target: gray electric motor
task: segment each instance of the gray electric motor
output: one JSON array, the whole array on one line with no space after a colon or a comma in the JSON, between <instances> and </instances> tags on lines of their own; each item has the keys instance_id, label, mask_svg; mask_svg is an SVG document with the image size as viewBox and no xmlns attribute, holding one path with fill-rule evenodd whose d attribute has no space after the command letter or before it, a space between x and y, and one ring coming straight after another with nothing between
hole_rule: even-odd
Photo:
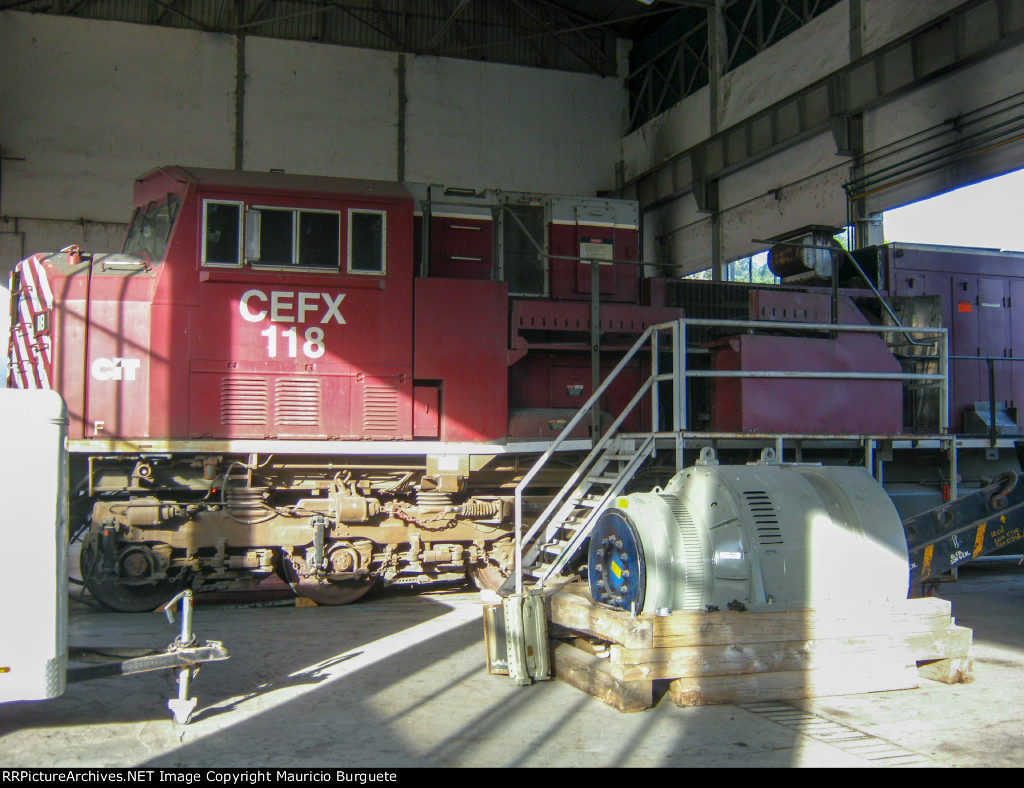
<instances>
[{"instance_id":1,"label":"gray electric motor","mask_svg":"<svg viewBox=\"0 0 1024 788\"><path fill-rule=\"evenodd\" d=\"M696 466L681 471L662 489L620 497L601 514L591 535L588 563L589 588L595 601L622 609L653 614L676 610L735 609L796 609L827 606L834 603L870 603L906 599L909 582L908 550L901 521L888 495L864 468L774 463L774 451L766 450L759 464L720 466L709 448L704 450Z\"/></svg>"}]
</instances>

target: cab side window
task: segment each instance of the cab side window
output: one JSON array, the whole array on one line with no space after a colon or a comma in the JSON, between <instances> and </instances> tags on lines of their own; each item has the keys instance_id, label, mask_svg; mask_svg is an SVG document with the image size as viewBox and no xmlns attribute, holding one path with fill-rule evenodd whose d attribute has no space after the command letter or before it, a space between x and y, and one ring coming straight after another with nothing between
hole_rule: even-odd
<instances>
[{"instance_id":1,"label":"cab side window","mask_svg":"<svg viewBox=\"0 0 1024 788\"><path fill-rule=\"evenodd\" d=\"M386 273L387 211L351 208L345 214L347 226L342 228L342 211L288 208L260 205L246 205L243 201L208 199L203 201L202 248L202 266L239 268L246 264L256 268L291 269L344 272L363 275L382 275ZM346 249L342 249L342 229L348 231L345 239ZM342 250L347 262L342 268Z\"/></svg>"},{"instance_id":2,"label":"cab side window","mask_svg":"<svg viewBox=\"0 0 1024 788\"><path fill-rule=\"evenodd\" d=\"M208 200L204 202L202 264L208 266L240 267L242 262L242 224L243 204L238 202Z\"/></svg>"},{"instance_id":3,"label":"cab side window","mask_svg":"<svg viewBox=\"0 0 1024 788\"><path fill-rule=\"evenodd\" d=\"M144 208L137 208L134 214L122 250L126 254L146 254L154 263L163 261L181 201L176 197L169 195L167 201L159 204L151 202Z\"/></svg>"},{"instance_id":4,"label":"cab side window","mask_svg":"<svg viewBox=\"0 0 1024 788\"><path fill-rule=\"evenodd\" d=\"M384 274L386 270L386 212L354 209L349 211L348 244L348 269L349 273L368 274Z\"/></svg>"},{"instance_id":5,"label":"cab side window","mask_svg":"<svg viewBox=\"0 0 1024 788\"><path fill-rule=\"evenodd\" d=\"M246 216L245 243L245 260L254 266L277 267L293 267L338 270L340 262L340 213L335 211L300 210L264 207L249 207Z\"/></svg>"},{"instance_id":6,"label":"cab side window","mask_svg":"<svg viewBox=\"0 0 1024 788\"><path fill-rule=\"evenodd\" d=\"M299 211L298 216L298 265L322 268L337 268L339 264L339 233L340 215L332 212Z\"/></svg>"}]
</instances>

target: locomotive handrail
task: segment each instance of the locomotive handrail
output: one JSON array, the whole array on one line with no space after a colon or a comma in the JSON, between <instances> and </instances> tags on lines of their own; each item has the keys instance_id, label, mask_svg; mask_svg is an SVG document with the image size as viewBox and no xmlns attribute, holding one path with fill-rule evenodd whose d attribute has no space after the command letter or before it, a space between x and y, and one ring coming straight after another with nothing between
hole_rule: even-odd
<instances>
[{"instance_id":1,"label":"locomotive handrail","mask_svg":"<svg viewBox=\"0 0 1024 788\"><path fill-rule=\"evenodd\" d=\"M985 361L987 370L989 428L988 433L988 438L991 446L995 447L1000 433L997 421L996 392L997 386L995 370L995 361L1014 362L1024 361L1024 358L1012 356L1003 356L999 357L989 356L982 356L952 355L948 359L959 361Z\"/></svg>"},{"instance_id":2,"label":"locomotive handrail","mask_svg":"<svg viewBox=\"0 0 1024 788\"><path fill-rule=\"evenodd\" d=\"M794 371L745 370L686 370L685 353L682 362L683 368L678 372L682 378L776 378L795 377L817 379L861 379L922 381L923 385L938 387L940 392L939 425L940 432L944 434L949 431L949 394L948 373L949 365L948 332L947 328L927 327L913 327L915 333L934 335L937 339L927 344L939 344L939 371L935 373L913 373ZM822 324L758 320L718 320L702 318L681 318L682 326L700 326L744 329L767 328L805 331L847 333L906 334L909 328L901 326L850 324ZM683 408L682 425L686 424L685 403Z\"/></svg>"}]
</instances>

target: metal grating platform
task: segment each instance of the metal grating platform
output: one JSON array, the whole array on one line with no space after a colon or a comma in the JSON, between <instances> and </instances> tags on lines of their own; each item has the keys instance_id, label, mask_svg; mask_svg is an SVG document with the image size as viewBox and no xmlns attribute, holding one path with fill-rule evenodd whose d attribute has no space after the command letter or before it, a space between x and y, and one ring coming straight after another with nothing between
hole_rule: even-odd
<instances>
[{"instance_id":1,"label":"metal grating platform","mask_svg":"<svg viewBox=\"0 0 1024 788\"><path fill-rule=\"evenodd\" d=\"M879 766L892 767L924 767L932 765L924 756L902 748L885 740L833 721L783 702L763 702L736 705L740 708L807 736Z\"/></svg>"}]
</instances>

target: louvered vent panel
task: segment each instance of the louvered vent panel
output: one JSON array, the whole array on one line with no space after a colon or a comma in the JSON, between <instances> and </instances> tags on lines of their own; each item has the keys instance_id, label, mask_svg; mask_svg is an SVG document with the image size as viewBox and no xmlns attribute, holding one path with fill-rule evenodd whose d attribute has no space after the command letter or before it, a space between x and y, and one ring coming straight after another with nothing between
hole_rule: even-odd
<instances>
[{"instance_id":1,"label":"louvered vent panel","mask_svg":"<svg viewBox=\"0 0 1024 788\"><path fill-rule=\"evenodd\" d=\"M380 432L397 433L399 424L398 410L399 406L399 395L397 390L383 386L367 386L364 391L363 412L363 431L368 433L373 432Z\"/></svg>"},{"instance_id":2,"label":"louvered vent panel","mask_svg":"<svg viewBox=\"0 0 1024 788\"><path fill-rule=\"evenodd\" d=\"M278 380L275 386L275 424L282 426L320 427L321 384L319 380L304 378L302 379L286 379Z\"/></svg>"},{"instance_id":3,"label":"louvered vent panel","mask_svg":"<svg viewBox=\"0 0 1024 788\"><path fill-rule=\"evenodd\" d=\"M744 491L743 495L745 503L755 524L758 542L762 545L784 544L776 510L769 497L765 491Z\"/></svg>"},{"instance_id":4,"label":"louvered vent panel","mask_svg":"<svg viewBox=\"0 0 1024 788\"><path fill-rule=\"evenodd\" d=\"M679 498L673 495L661 495L662 499L671 509L679 531L684 553L682 557L685 567L685 588L682 610L700 609L704 604L703 596L705 577L704 557L697 528L688 508Z\"/></svg>"},{"instance_id":5,"label":"louvered vent panel","mask_svg":"<svg viewBox=\"0 0 1024 788\"><path fill-rule=\"evenodd\" d=\"M222 425L265 425L269 422L267 381L257 378L226 377L221 380L221 405L220 412Z\"/></svg>"}]
</instances>

